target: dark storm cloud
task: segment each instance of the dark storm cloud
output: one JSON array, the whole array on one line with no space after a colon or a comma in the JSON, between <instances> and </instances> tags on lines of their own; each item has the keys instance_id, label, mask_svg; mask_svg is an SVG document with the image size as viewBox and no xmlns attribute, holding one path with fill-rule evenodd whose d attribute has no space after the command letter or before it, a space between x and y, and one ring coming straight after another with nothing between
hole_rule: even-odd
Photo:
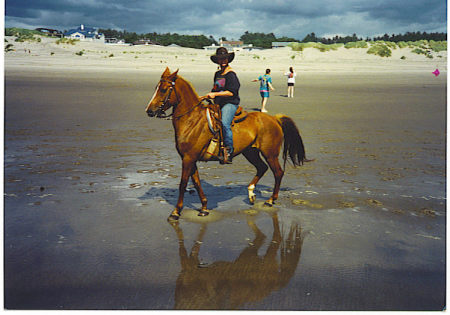
<instances>
[{"instance_id":1,"label":"dark storm cloud","mask_svg":"<svg viewBox=\"0 0 450 315\"><path fill-rule=\"evenodd\" d=\"M446 22L446 1L438 0L430 0L426 1L420 0L410 0L406 1L378 1L368 2L366 6L362 8L362 10L368 12L371 17L375 19L381 19L394 22L409 23L428 23L433 21Z\"/></svg>"},{"instance_id":2,"label":"dark storm cloud","mask_svg":"<svg viewBox=\"0 0 450 315\"><path fill-rule=\"evenodd\" d=\"M246 31L255 32L274 33L278 36L289 36L301 39L307 33L314 32L319 36L335 34L349 34L356 33L361 36L370 36L388 33L397 33L409 31L446 31L446 1L442 0L296 0L192 0L188 1L172 0L63 0L56 1L43 0L5 0L5 27L15 26L32 28L45 26L62 29L69 29L81 24L105 28L113 28L141 33L154 32L163 33L167 32L185 34L200 34L231 37L236 39Z\"/></svg>"}]
</instances>

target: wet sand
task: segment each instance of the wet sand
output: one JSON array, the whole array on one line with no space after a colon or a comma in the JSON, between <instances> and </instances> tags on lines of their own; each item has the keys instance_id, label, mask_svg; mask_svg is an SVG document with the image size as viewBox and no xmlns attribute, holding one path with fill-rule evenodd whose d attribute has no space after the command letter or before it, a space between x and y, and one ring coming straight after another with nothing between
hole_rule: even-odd
<instances>
[{"instance_id":1,"label":"wet sand","mask_svg":"<svg viewBox=\"0 0 450 315\"><path fill-rule=\"evenodd\" d=\"M166 220L176 202L181 165L174 146L174 136L171 121L146 117L144 109L163 70L163 66L152 71L134 69L115 71L5 68L5 307L10 309L230 309L273 310L441 310L445 307L446 149L446 72L435 78L429 71L381 72L304 72L297 80L294 100L286 98L285 81L280 72L273 75L275 89L268 102L269 114L284 113L294 119L302 135L308 157L317 159L299 168L287 167L279 200L274 208L264 207L262 203L272 193L273 177L269 171L256 188L257 202L253 207L248 203L246 187L254 174L254 168L240 155L229 167L214 162L199 164L200 176L213 213L205 219L195 216L201 205L191 185L185 199L185 209L179 224L171 226ZM247 71L240 74L242 106L249 111L258 110L260 101L258 87L249 81L260 73ZM191 82L199 94L207 93L211 85L211 73L180 69L180 74Z\"/></svg>"}]
</instances>

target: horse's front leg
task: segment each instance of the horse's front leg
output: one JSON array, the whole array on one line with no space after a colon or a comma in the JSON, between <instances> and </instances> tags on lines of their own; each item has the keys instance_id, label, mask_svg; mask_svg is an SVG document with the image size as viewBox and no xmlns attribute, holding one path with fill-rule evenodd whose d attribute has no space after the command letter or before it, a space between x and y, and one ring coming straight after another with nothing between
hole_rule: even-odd
<instances>
[{"instance_id":1,"label":"horse's front leg","mask_svg":"<svg viewBox=\"0 0 450 315\"><path fill-rule=\"evenodd\" d=\"M182 161L182 173L180 182L179 187L179 195L177 203L175 208L170 215L168 219L169 221L178 220L181 214L181 211L183 207L183 203L184 195L188 181L190 176L192 176L195 165L195 162L193 161L189 158L184 157Z\"/></svg>"},{"instance_id":2,"label":"horse's front leg","mask_svg":"<svg viewBox=\"0 0 450 315\"><path fill-rule=\"evenodd\" d=\"M202 204L202 207L198 215L199 216L206 216L209 214L209 210L207 208L207 199L201 186L198 169L197 168L196 164L194 164L194 168L193 173L191 178L198 193L200 200Z\"/></svg>"}]
</instances>

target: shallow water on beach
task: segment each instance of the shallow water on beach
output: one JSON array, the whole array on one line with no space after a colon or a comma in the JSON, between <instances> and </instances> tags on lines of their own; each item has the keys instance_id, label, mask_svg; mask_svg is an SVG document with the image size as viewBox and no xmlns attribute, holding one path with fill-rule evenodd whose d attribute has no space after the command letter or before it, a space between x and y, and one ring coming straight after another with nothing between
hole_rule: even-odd
<instances>
[{"instance_id":1,"label":"shallow water on beach","mask_svg":"<svg viewBox=\"0 0 450 315\"><path fill-rule=\"evenodd\" d=\"M200 203L192 185L188 186L182 218L176 225L165 221L177 200L181 165L174 146L174 136L171 121L145 117L144 110L159 76L144 72L125 73L118 76L86 72L49 76L19 74L6 72L5 84L5 213L4 217L5 307L9 309L154 309L343 310L442 310L445 306L446 179L445 175L446 113L446 76L436 78L416 73L399 76L388 74L364 75L308 74L293 100L284 97L281 86L270 98L268 108L271 113L283 112L295 119L304 140L308 157L316 160L296 169L288 165L278 201L273 208L264 206L264 201L272 194L273 176L269 171L256 187L257 203L251 206L247 199L247 186L254 173L253 167L240 155L229 167L214 162L197 164L211 213L206 219L196 216ZM259 98L249 74L241 74L243 107L249 111L259 108ZM207 91L211 78L201 75L185 74L201 94Z\"/></svg>"}]
</instances>

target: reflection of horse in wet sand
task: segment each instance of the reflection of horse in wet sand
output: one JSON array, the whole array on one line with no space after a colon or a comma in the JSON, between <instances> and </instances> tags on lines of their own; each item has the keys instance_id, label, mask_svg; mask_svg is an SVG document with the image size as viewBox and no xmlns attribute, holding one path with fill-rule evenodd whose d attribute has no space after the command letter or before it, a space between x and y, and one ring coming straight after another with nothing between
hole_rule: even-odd
<instances>
[{"instance_id":1,"label":"reflection of horse in wet sand","mask_svg":"<svg viewBox=\"0 0 450 315\"><path fill-rule=\"evenodd\" d=\"M152 117L166 117L165 111L172 107L173 111L172 121L175 131L176 148L182 159L182 173L179 188L179 197L175 208L169 216L169 220L178 220L182 211L184 194L189 178L191 178L199 195L202 206L198 216L205 216L209 214L207 207L207 199L202 189L196 162L208 160L205 155L213 135L208 126L205 106L190 83L177 74L178 70L171 74L168 67L162 75L154 94L146 109L147 114ZM282 144L284 143L283 157L285 163L289 156L294 165L300 165L307 160L302 139L294 122L291 118L283 115L272 116L258 112L253 112L248 114L246 119L232 126L234 142L234 155L243 154L247 160L256 167L256 174L248 187L249 200L253 204L255 200L254 187L270 166L275 178L275 182L272 195L265 203L271 205L277 200L284 171L280 166L278 158ZM262 156L267 163L262 160Z\"/></svg>"},{"instance_id":2,"label":"reflection of horse in wet sand","mask_svg":"<svg viewBox=\"0 0 450 315\"><path fill-rule=\"evenodd\" d=\"M219 261L204 266L200 264L199 253L203 237L206 231L206 224L203 225L189 255L184 245L184 239L182 230L177 221L171 224L176 231L179 242L179 251L181 266L181 271L176 282L175 299L175 309L238 309L245 304L259 301L266 297L272 292L286 286L296 270L300 257L303 240L300 227L293 223L286 239L283 238L279 225L277 213L272 214L273 232L271 241L264 255L258 257L258 251L264 243L266 237L259 229L250 217L247 221L255 236L251 244L243 250L237 259L231 262L227 261ZM277 260L277 253L280 248L280 261Z\"/></svg>"}]
</instances>

